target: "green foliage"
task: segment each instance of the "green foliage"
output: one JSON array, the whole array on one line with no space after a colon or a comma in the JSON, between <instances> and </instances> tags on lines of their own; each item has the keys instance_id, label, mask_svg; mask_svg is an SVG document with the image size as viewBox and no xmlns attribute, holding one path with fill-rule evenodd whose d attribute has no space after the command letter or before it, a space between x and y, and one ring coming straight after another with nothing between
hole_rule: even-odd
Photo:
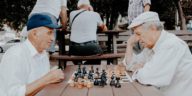
<instances>
[{"instance_id":1,"label":"green foliage","mask_svg":"<svg viewBox=\"0 0 192 96\"><path fill-rule=\"evenodd\" d=\"M26 24L28 16L35 4L36 0L0 0L0 10L1 8L0 15L0 29L1 29L3 24L7 24L9 26L13 29L17 30L17 31L22 29L22 27ZM107 19L107 26L111 29L113 28L117 18L119 14L122 14L123 16L127 14L128 2L128 0L90 0L92 5L93 6L95 11L99 12L102 17ZM176 10L175 3L179 0L151 0L152 2L152 10L158 12L160 15L161 20L165 21L166 23L167 28L173 28L174 22L175 8ZM69 12L73 10L77 9L76 6L78 0L68 0L68 4Z\"/></svg>"},{"instance_id":2,"label":"green foliage","mask_svg":"<svg viewBox=\"0 0 192 96\"><path fill-rule=\"evenodd\" d=\"M5 24L6 24L17 31L19 30L26 24L27 18L33 7L36 1L37 0L1 0L0 3L1 8L0 9L1 9L0 16L0 28L2 28L2 25Z\"/></svg>"}]
</instances>

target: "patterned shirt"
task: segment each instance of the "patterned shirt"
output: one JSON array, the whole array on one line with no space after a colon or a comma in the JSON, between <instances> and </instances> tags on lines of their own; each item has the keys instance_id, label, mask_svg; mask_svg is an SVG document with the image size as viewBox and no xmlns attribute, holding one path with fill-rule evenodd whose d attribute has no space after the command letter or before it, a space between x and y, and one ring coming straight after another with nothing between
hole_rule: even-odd
<instances>
[{"instance_id":1,"label":"patterned shirt","mask_svg":"<svg viewBox=\"0 0 192 96\"><path fill-rule=\"evenodd\" d=\"M140 14L144 12L144 6L147 4L151 4L151 0L129 0L128 15L128 23L131 24L132 20L138 16Z\"/></svg>"}]
</instances>

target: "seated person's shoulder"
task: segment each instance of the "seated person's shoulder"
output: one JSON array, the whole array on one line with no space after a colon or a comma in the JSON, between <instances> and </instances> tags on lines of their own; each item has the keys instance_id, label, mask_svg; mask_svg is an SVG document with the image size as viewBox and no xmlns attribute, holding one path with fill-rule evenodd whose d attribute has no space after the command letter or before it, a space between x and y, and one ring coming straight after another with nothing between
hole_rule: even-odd
<instances>
[{"instance_id":1,"label":"seated person's shoulder","mask_svg":"<svg viewBox=\"0 0 192 96\"><path fill-rule=\"evenodd\" d=\"M92 11L90 11L93 15L100 16L100 14L96 12Z\"/></svg>"},{"instance_id":2,"label":"seated person's shoulder","mask_svg":"<svg viewBox=\"0 0 192 96\"><path fill-rule=\"evenodd\" d=\"M71 11L70 14L71 15L77 14L79 11L80 10L73 10L75 11Z\"/></svg>"}]
</instances>

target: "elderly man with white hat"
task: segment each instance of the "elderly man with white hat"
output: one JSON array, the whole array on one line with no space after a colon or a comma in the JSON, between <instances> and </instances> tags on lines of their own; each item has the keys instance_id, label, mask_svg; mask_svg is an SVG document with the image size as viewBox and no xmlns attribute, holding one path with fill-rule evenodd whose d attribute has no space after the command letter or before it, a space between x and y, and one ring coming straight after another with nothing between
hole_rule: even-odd
<instances>
[{"instance_id":1,"label":"elderly man with white hat","mask_svg":"<svg viewBox=\"0 0 192 96\"><path fill-rule=\"evenodd\" d=\"M102 52L102 51L99 45L97 40L97 36L96 31L97 33L97 28L99 28L103 31L108 29L107 28L101 19L100 15L96 12L94 12L90 4L89 0L79 0L77 5L78 9L79 10L72 11L70 14L70 21L71 29L70 44L69 53L72 55L86 56L91 55L101 54ZM101 63L98 61L96 61L88 64L92 64L94 63L96 64Z\"/></svg>"},{"instance_id":2,"label":"elderly man with white hat","mask_svg":"<svg viewBox=\"0 0 192 96\"><path fill-rule=\"evenodd\" d=\"M155 12L144 12L134 19L132 23L130 24L129 28L133 30L134 31L134 35L129 38L127 43L127 47L125 57L123 62L126 66L127 70L135 72L134 73L132 77L132 78L137 81L143 84L152 85L156 87L166 96L191 96L192 94L191 87L192 89L192 74L191 76L192 70L192 56L189 49L188 45L182 40L173 34L168 32L164 30L162 23L160 22L158 14ZM139 54L135 55L133 52L133 46L136 41L142 42L140 43L145 47L143 51Z\"/></svg>"}]
</instances>

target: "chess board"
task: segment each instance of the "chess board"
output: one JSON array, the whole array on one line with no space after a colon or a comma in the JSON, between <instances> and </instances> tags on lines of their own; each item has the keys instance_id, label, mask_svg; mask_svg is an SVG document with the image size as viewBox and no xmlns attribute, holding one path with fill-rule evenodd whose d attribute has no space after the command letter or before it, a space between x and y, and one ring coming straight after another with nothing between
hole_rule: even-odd
<instances>
[{"instance_id":1,"label":"chess board","mask_svg":"<svg viewBox=\"0 0 192 96\"><path fill-rule=\"evenodd\" d=\"M107 82L106 80L107 85L109 85L112 79L111 80L112 75L115 75L116 78L116 76L120 77L119 83L124 84L122 83L127 83L132 82L132 80L128 73L127 73L125 69L121 70L123 69L118 67L114 67L112 68L107 68L106 71ZM97 71L94 71L93 74L93 80L91 81L88 80L90 79L87 79L88 78L88 70L86 70L87 72L87 74L84 75L84 78L86 78L86 79L82 79L85 80L83 82L93 82L97 79L94 78L98 75L96 74L102 74L102 73L101 69L97 69ZM75 71L74 72L71 77L71 79L69 79L68 83L71 84L71 82L74 82L75 74L78 73L78 69ZM84 70L82 68L79 69ZM100 80L99 78L98 80Z\"/></svg>"}]
</instances>

